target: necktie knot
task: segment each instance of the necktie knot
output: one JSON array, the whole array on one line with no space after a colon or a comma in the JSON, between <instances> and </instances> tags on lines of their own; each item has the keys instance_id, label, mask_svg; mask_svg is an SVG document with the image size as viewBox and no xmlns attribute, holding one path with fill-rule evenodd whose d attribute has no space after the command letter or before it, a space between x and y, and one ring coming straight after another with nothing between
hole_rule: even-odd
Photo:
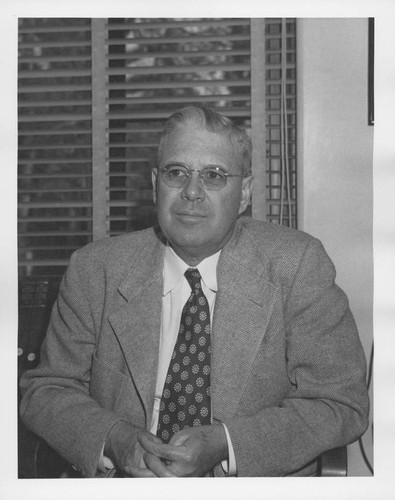
<instances>
[{"instance_id":1,"label":"necktie knot","mask_svg":"<svg viewBox=\"0 0 395 500\"><path fill-rule=\"evenodd\" d=\"M201 287L201 276L198 270L199 269L196 269L188 268L184 275L188 282L191 288L194 292L200 289Z\"/></svg>"}]
</instances>

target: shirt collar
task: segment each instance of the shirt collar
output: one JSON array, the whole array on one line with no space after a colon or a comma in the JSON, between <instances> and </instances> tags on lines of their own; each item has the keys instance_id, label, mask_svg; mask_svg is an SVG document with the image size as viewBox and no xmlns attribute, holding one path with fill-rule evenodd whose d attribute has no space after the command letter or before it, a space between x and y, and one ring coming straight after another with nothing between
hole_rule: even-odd
<instances>
[{"instance_id":1,"label":"shirt collar","mask_svg":"<svg viewBox=\"0 0 395 500\"><path fill-rule=\"evenodd\" d=\"M165 252L163 276L163 295L167 294L177 286L183 278L185 272L190 266L183 261L168 244ZM216 253L208 257L199 263L196 267L199 271L205 285L214 292L217 292L218 288L216 271L217 265L221 250Z\"/></svg>"}]
</instances>

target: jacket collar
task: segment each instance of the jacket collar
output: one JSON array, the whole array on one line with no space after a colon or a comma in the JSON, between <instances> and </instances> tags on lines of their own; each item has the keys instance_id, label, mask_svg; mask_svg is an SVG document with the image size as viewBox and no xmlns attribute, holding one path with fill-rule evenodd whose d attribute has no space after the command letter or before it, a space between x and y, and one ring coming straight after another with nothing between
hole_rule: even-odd
<instances>
[{"instance_id":1,"label":"jacket collar","mask_svg":"<svg viewBox=\"0 0 395 500\"><path fill-rule=\"evenodd\" d=\"M115 311L109 316L109 321L120 344L131 377L143 404L147 427L150 423L153 408L158 360L160 329L162 289L163 284L162 273L165 244L160 232L152 230L145 243L139 250L139 254L134 256L132 264L118 288L119 292L126 301L122 308Z\"/></svg>"}]
</instances>

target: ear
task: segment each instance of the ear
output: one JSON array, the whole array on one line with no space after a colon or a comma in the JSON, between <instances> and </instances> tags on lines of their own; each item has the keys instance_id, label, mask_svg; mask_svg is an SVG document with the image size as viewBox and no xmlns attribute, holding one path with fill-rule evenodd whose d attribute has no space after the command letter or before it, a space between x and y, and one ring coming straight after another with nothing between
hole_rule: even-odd
<instances>
[{"instance_id":1,"label":"ear","mask_svg":"<svg viewBox=\"0 0 395 500\"><path fill-rule=\"evenodd\" d=\"M240 205L239 210L239 215L243 213L246 209L248 205L251 198L254 183L254 179L252 176L248 176L250 177L243 178L242 185L241 189L242 189Z\"/></svg>"},{"instance_id":2,"label":"ear","mask_svg":"<svg viewBox=\"0 0 395 500\"><path fill-rule=\"evenodd\" d=\"M157 168L153 168L151 173L151 177L153 190L153 200L154 204L156 204L157 192L156 194L157 188L157 182L158 170Z\"/></svg>"}]
</instances>

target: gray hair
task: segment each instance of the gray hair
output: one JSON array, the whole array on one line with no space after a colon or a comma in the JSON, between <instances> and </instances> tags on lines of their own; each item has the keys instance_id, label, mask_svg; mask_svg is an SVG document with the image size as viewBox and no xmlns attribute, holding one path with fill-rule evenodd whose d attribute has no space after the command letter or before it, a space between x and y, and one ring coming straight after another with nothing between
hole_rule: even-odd
<instances>
[{"instance_id":1,"label":"gray hair","mask_svg":"<svg viewBox=\"0 0 395 500\"><path fill-rule=\"evenodd\" d=\"M158 157L161 158L164 138L180 127L192 124L199 128L207 130L211 132L227 136L230 142L240 156L242 172L244 176L250 175L251 169L252 145L251 140L245 131L236 125L228 118L205 106L198 105L188 106L178 110L169 117L166 122L160 138L158 153Z\"/></svg>"}]
</instances>

